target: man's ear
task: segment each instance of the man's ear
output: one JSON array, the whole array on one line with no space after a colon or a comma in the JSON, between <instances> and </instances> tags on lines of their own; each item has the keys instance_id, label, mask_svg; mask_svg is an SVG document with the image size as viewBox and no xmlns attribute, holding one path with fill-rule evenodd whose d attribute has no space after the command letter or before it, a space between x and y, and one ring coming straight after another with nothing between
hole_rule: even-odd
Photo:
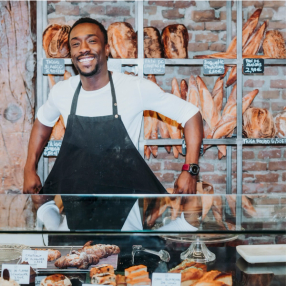
<instances>
[{"instance_id":1,"label":"man's ear","mask_svg":"<svg viewBox=\"0 0 286 286\"><path fill-rule=\"evenodd\" d=\"M106 44L105 47L105 54L108 59L110 52L110 48L109 44Z\"/></svg>"}]
</instances>

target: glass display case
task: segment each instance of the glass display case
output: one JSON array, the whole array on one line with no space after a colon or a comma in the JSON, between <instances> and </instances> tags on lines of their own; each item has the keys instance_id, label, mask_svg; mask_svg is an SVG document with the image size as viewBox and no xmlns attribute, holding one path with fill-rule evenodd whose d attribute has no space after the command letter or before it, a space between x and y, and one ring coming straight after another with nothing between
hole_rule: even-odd
<instances>
[{"instance_id":1,"label":"glass display case","mask_svg":"<svg viewBox=\"0 0 286 286\"><path fill-rule=\"evenodd\" d=\"M179 196L117 196L113 195L89 196L83 195L79 196L13 195L1 195L1 209L0 264L21 264L22 249L52 249L60 251L61 257L47 263L47 268L35 268L37 286L44 277L57 273L65 275L71 279L73 285L95 282L90 278L91 268L104 264L113 265L116 275L124 275L126 269L134 265L146 265L150 279L154 273L181 273L182 285L191 285L203 278L192 279L184 274L195 267L201 269L204 274L214 270L230 275L233 285L286 285L286 243L286 196L282 194L270 195L212 195L208 194ZM79 255L83 252L87 254L97 253L99 259L83 266L79 263L76 268L64 261L65 257ZM100 247L105 249L104 255L96 252ZM241 208L236 207L236 200L242 201ZM193 266L183 268L184 263Z\"/></svg>"}]
</instances>

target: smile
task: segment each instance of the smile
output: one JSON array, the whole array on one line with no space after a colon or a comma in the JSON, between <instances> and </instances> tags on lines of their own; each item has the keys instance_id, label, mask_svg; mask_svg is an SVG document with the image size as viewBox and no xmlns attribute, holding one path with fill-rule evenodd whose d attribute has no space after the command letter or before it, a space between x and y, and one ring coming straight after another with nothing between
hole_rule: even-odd
<instances>
[{"instance_id":1,"label":"smile","mask_svg":"<svg viewBox=\"0 0 286 286\"><path fill-rule=\"evenodd\" d=\"M85 58L79 59L79 62L89 62L93 60L95 58L93 57L87 57L89 58Z\"/></svg>"}]
</instances>

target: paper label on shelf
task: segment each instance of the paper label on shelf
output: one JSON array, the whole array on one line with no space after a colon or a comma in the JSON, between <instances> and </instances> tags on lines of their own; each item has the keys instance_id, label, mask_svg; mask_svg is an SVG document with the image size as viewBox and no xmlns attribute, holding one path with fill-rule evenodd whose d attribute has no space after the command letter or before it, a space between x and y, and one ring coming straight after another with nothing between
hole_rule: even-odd
<instances>
[{"instance_id":1,"label":"paper label on shelf","mask_svg":"<svg viewBox=\"0 0 286 286\"><path fill-rule=\"evenodd\" d=\"M63 75L65 72L65 64L64 59L43 59L43 74L61 75Z\"/></svg>"},{"instance_id":2,"label":"paper label on shelf","mask_svg":"<svg viewBox=\"0 0 286 286\"><path fill-rule=\"evenodd\" d=\"M27 250L23 250L22 253L22 262L28 262L31 267L34 268L47 268L48 252L48 251Z\"/></svg>"},{"instance_id":3,"label":"paper label on shelf","mask_svg":"<svg viewBox=\"0 0 286 286\"><path fill-rule=\"evenodd\" d=\"M179 273L153 273L152 276L152 286L180 286L181 284L181 274Z\"/></svg>"},{"instance_id":4,"label":"paper label on shelf","mask_svg":"<svg viewBox=\"0 0 286 286\"><path fill-rule=\"evenodd\" d=\"M46 157L54 156L58 156L62 143L62 141L60 140L50 140L46 146L44 150L43 155Z\"/></svg>"},{"instance_id":5,"label":"paper label on shelf","mask_svg":"<svg viewBox=\"0 0 286 286\"><path fill-rule=\"evenodd\" d=\"M243 62L243 73L246 74L251 74L264 73L264 59L254 59L248 58L250 59L244 59Z\"/></svg>"},{"instance_id":6,"label":"paper label on shelf","mask_svg":"<svg viewBox=\"0 0 286 286\"><path fill-rule=\"evenodd\" d=\"M275 144L277 145L282 144L286 144L286 138L259 138L255 139L245 138L243 140L243 144L256 144L271 145Z\"/></svg>"},{"instance_id":7,"label":"paper label on shelf","mask_svg":"<svg viewBox=\"0 0 286 286\"><path fill-rule=\"evenodd\" d=\"M1 275L3 278L3 273L4 269L7 269L9 272L11 280L12 279L16 281L17 283L22 284L30 284L30 265L6 264L2 264L2 270Z\"/></svg>"},{"instance_id":8,"label":"paper label on shelf","mask_svg":"<svg viewBox=\"0 0 286 286\"><path fill-rule=\"evenodd\" d=\"M206 75L219 75L224 74L225 70L224 64L224 60L222 59L205 59L203 62L203 74Z\"/></svg>"},{"instance_id":9,"label":"paper label on shelf","mask_svg":"<svg viewBox=\"0 0 286 286\"><path fill-rule=\"evenodd\" d=\"M117 72L121 73L122 63L121 65L121 60L119 59L108 59L107 63L108 67L108 70L111 71Z\"/></svg>"},{"instance_id":10,"label":"paper label on shelf","mask_svg":"<svg viewBox=\"0 0 286 286\"><path fill-rule=\"evenodd\" d=\"M165 74L165 59L144 59L143 73L146 74Z\"/></svg>"}]
</instances>

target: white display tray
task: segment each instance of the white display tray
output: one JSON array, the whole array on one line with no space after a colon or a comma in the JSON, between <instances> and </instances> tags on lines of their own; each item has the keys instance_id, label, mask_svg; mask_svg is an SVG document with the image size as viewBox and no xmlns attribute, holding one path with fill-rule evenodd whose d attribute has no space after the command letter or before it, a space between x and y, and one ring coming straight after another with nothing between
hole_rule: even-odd
<instances>
[{"instance_id":1,"label":"white display tray","mask_svg":"<svg viewBox=\"0 0 286 286\"><path fill-rule=\"evenodd\" d=\"M276 245L241 245L236 247L237 252L248 262L251 263L269 263L282 262L286 262L286 244L280 244Z\"/></svg>"}]
</instances>

